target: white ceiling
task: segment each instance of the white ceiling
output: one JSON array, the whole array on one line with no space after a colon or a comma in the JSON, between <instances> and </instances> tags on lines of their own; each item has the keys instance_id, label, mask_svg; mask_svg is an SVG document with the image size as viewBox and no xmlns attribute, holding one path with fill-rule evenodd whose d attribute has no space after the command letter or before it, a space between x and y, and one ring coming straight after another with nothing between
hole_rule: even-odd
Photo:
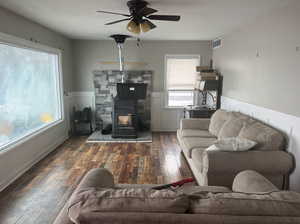
<instances>
[{"instance_id":1,"label":"white ceiling","mask_svg":"<svg viewBox=\"0 0 300 224\"><path fill-rule=\"evenodd\" d=\"M181 22L164 22L154 21L158 28L140 36L141 38L155 40L209 40L225 34L235 29L256 19L257 17L288 4L290 0L149 0L151 7L159 10L158 14L177 14L182 16ZM128 33L126 29L126 22L105 27L104 23L124 18L121 16L96 13L96 10L105 10L125 13L129 13L126 4L127 0L0 0L0 6L1 6L54 30L71 38L76 39L106 39L109 35L117 33Z\"/></svg>"}]
</instances>

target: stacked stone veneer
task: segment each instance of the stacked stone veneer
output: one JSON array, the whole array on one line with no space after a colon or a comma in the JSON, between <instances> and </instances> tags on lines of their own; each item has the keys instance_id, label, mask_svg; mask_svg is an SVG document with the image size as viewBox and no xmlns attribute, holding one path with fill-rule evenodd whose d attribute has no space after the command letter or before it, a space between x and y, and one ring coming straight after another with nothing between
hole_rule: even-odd
<instances>
[{"instance_id":1,"label":"stacked stone veneer","mask_svg":"<svg viewBox=\"0 0 300 224\"><path fill-rule=\"evenodd\" d=\"M121 82L121 75L120 71L116 70L105 70L101 71L93 71L94 76L95 98L95 103L96 109L95 113L96 129L100 130L106 125L112 123L112 115L111 117L112 109L113 97L115 97L117 93L116 86L117 83ZM125 71L127 79L127 82L136 83L144 83L148 84L147 89L147 96L145 100L138 100L138 114L141 119L146 126L150 129L151 123L151 103L152 81L152 71L132 71L128 70L130 71Z\"/></svg>"}]
</instances>

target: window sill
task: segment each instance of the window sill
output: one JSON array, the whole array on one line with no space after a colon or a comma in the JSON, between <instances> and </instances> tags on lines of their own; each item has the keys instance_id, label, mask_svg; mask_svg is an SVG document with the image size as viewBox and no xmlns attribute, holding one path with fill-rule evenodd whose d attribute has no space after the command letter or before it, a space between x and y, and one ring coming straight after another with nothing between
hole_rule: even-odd
<instances>
[{"instance_id":1,"label":"window sill","mask_svg":"<svg viewBox=\"0 0 300 224\"><path fill-rule=\"evenodd\" d=\"M164 109L168 109L173 110L171 109L176 110L180 110L178 109L182 110L185 108L183 107L178 107L180 106L177 107L165 106Z\"/></svg>"},{"instance_id":2,"label":"window sill","mask_svg":"<svg viewBox=\"0 0 300 224\"><path fill-rule=\"evenodd\" d=\"M12 142L9 143L0 147L0 155L3 154L8 151L12 150L12 149L21 145L34 138L42 135L47 131L50 129L55 127L65 122L65 119L62 118L62 119L56 121L51 124L47 125L44 126L38 129L32 131L20 138L12 141Z\"/></svg>"}]
</instances>

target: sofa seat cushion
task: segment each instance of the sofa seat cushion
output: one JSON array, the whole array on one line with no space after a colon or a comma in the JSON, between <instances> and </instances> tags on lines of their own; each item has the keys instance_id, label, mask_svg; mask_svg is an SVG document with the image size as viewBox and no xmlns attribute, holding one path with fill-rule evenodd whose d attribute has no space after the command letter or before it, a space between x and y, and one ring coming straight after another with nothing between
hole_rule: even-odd
<instances>
[{"instance_id":1,"label":"sofa seat cushion","mask_svg":"<svg viewBox=\"0 0 300 224\"><path fill-rule=\"evenodd\" d=\"M227 215L250 216L273 216L300 217L300 194L295 192L279 191L263 194L256 194L234 193L205 193L197 196L193 195L190 201L190 212L200 214Z\"/></svg>"},{"instance_id":2,"label":"sofa seat cushion","mask_svg":"<svg viewBox=\"0 0 300 224\"><path fill-rule=\"evenodd\" d=\"M107 212L130 212L163 213L182 213L186 212L189 206L189 201L186 195L170 190L157 190L137 188L119 189L91 188L79 190L69 203L69 216L72 221L76 223L88 223L88 218L98 213Z\"/></svg>"},{"instance_id":3,"label":"sofa seat cushion","mask_svg":"<svg viewBox=\"0 0 300 224\"><path fill-rule=\"evenodd\" d=\"M249 125L244 126L241 130L238 136L239 137L248 139L257 142L257 145L253 148L256 150L283 150L285 147L286 142L285 139L284 135L279 131L273 128L268 126L261 122L257 121Z\"/></svg>"},{"instance_id":4,"label":"sofa seat cushion","mask_svg":"<svg viewBox=\"0 0 300 224\"><path fill-rule=\"evenodd\" d=\"M184 137L196 137L211 138L215 138L215 136L210 133L210 132L206 130L188 129L185 129L181 130L181 136Z\"/></svg>"},{"instance_id":5,"label":"sofa seat cushion","mask_svg":"<svg viewBox=\"0 0 300 224\"><path fill-rule=\"evenodd\" d=\"M184 145L184 149L187 154L189 158L191 158L191 154L193 150L197 148L198 149L205 149L214 144L214 142L218 139L214 138L210 138L196 137L184 137L182 138L182 142Z\"/></svg>"},{"instance_id":6,"label":"sofa seat cushion","mask_svg":"<svg viewBox=\"0 0 300 224\"><path fill-rule=\"evenodd\" d=\"M188 195L194 195L201 194L209 192L220 193L228 193L233 191L228 188L223 186L197 186L186 184L187 185L183 185L183 186L176 189L176 192L181 193Z\"/></svg>"}]
</instances>

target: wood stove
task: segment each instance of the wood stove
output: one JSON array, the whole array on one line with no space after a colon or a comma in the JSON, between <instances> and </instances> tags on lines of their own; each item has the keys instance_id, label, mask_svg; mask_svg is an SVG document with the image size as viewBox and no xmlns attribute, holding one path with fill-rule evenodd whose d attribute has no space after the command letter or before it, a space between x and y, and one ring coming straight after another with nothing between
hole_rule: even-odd
<instances>
[{"instance_id":1,"label":"wood stove","mask_svg":"<svg viewBox=\"0 0 300 224\"><path fill-rule=\"evenodd\" d=\"M112 138L137 138L138 133L139 129L139 119L137 107L137 101L140 99L145 99L146 96L147 84L139 83L117 83L117 96L113 99L112 122Z\"/></svg>"}]
</instances>

